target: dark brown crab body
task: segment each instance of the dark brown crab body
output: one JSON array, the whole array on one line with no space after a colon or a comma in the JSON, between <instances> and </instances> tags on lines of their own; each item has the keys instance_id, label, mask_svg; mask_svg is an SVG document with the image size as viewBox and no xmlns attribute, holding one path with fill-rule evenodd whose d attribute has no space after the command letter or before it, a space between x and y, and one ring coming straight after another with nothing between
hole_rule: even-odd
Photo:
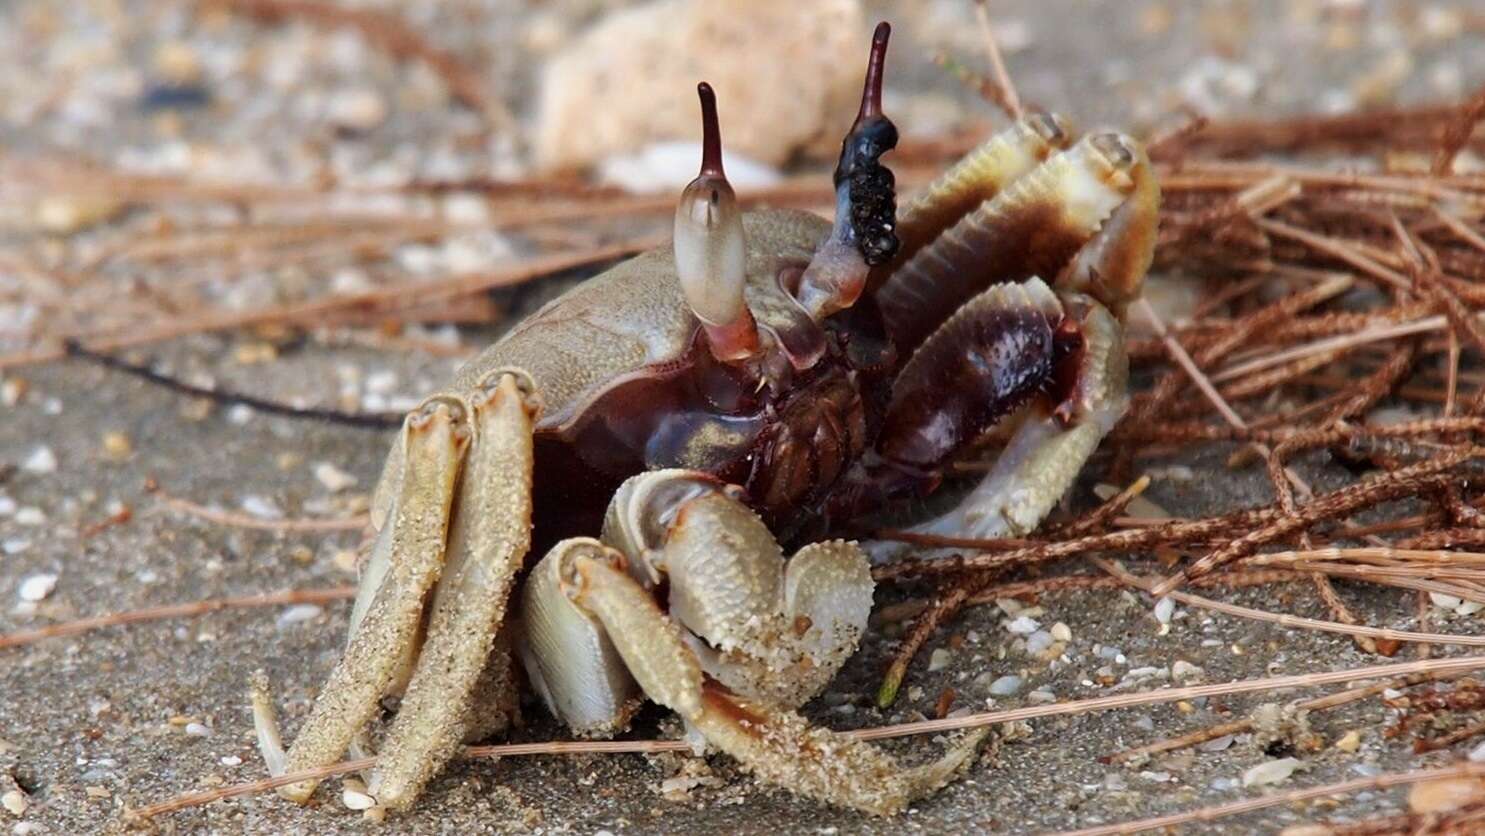
<instances>
[{"instance_id":1,"label":"dark brown crab body","mask_svg":"<svg viewBox=\"0 0 1485 836\"><path fill-rule=\"evenodd\" d=\"M1138 291L1153 248L1157 189L1139 146L1114 133L1076 139L1055 117L1031 116L970 154L899 213L881 157L897 136L879 108L887 28L876 31L860 115L842 146L834 225L798 211L739 212L723 174L714 99L701 85L706 138L701 174L681 196L673 245L623 263L554 300L464 367L447 389L410 415L384 469L371 512L374 539L344 652L287 757L264 710L259 740L273 770L318 767L359 746L383 694L404 694L367 787L380 810L406 808L463 741L504 729L517 711L515 659L550 709L581 735L621 731L645 696L676 711L694 733L740 760L761 778L835 804L888 814L941 785L971 758L982 733L971 734L935 763L907 770L870 745L812 728L791 711L821 690L857 646L871 608L872 582L864 553L849 541L811 542L786 561L773 532L828 528L894 501L933 492L956 457L991 437L1004 446L994 466L955 508L918 529L980 537L1024 533L1040 522L1126 407L1123 307ZM302 802L316 787L308 780L280 791ZM547 554L520 577L534 537Z\"/></svg>"}]
</instances>

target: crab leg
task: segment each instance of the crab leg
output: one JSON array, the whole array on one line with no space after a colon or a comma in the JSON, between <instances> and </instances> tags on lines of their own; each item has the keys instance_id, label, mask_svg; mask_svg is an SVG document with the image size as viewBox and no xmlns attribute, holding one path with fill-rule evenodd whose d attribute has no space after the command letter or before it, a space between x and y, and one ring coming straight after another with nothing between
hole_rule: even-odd
<instances>
[{"instance_id":1,"label":"crab leg","mask_svg":"<svg viewBox=\"0 0 1485 836\"><path fill-rule=\"evenodd\" d=\"M398 443L403 447L401 480L387 525L379 539L388 553L388 567L363 618L359 622L342 657L322 689L308 720L290 748L286 769L294 771L335 762L377 710L378 701L391 684L406 651L415 643L425 595L439 577L456 482L470 435L464 406L449 397L434 397L407 418ZM299 802L307 801L318 781L306 781L279 788L281 796Z\"/></svg>"},{"instance_id":2,"label":"crab leg","mask_svg":"<svg viewBox=\"0 0 1485 836\"><path fill-rule=\"evenodd\" d=\"M995 135L972 151L918 194L898 213L896 233L901 246L891 261L872 267L867 287L873 290L879 287L904 263L940 234L1055 153L1068 147L1074 138L1072 130L1057 116L1049 114L1031 114L1021 121Z\"/></svg>"},{"instance_id":3,"label":"crab leg","mask_svg":"<svg viewBox=\"0 0 1485 836\"><path fill-rule=\"evenodd\" d=\"M904 769L892 757L869 745L811 725L794 713L735 696L716 683L708 681L676 622L662 613L647 590L624 570L624 557L591 541L566 541L548 558L559 561L558 572L569 600L601 622L634 677L651 698L677 712L711 742L741 762L763 780L827 802L880 815L896 814L914 799L937 790L972 760L987 730L970 733L934 764Z\"/></svg>"},{"instance_id":4,"label":"crab leg","mask_svg":"<svg viewBox=\"0 0 1485 836\"><path fill-rule=\"evenodd\" d=\"M475 438L466 463L447 546L448 557L432 603L427 636L418 653L416 667L367 789L382 808L405 809L417 796L426 782L451 758L468 729L475 691L488 667L495 636L503 624L512 582L529 548L533 457L532 426L537 409L533 384L524 374L496 369L473 396ZM484 683L497 693L509 687L508 675L505 682Z\"/></svg>"},{"instance_id":5,"label":"crab leg","mask_svg":"<svg viewBox=\"0 0 1485 836\"><path fill-rule=\"evenodd\" d=\"M957 309L994 283L1021 281L1040 274L1061 291L1070 285L1057 280L1082 251L1090 250L1089 257L1079 262L1078 276L1090 285L1093 279L1115 291L1136 285L1149 263L1155 219L1154 203L1157 190L1142 152L1133 141L1115 134L1092 135L1028 171L907 259L876 295L890 334L900 351L912 351ZM1112 220L1120 233L1139 232L1131 243L1121 243L1104 232ZM1108 306L1116 302L1089 287Z\"/></svg>"}]
</instances>

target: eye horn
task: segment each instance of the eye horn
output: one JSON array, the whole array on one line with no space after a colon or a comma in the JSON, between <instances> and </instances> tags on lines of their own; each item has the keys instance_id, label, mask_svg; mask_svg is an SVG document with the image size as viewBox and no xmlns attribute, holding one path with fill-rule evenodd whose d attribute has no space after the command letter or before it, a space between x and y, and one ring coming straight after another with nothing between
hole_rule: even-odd
<instances>
[{"instance_id":1,"label":"eye horn","mask_svg":"<svg viewBox=\"0 0 1485 836\"><path fill-rule=\"evenodd\" d=\"M889 261L897 251L895 180L892 172L880 163L880 157L897 145L898 133L893 123L883 114L881 104L885 57L891 29L885 21L877 25L871 45L858 116L843 141L834 177L836 204L834 225L830 237L819 246L801 281L799 301L816 320L853 305L864 289L869 267Z\"/></svg>"},{"instance_id":2,"label":"eye horn","mask_svg":"<svg viewBox=\"0 0 1485 836\"><path fill-rule=\"evenodd\" d=\"M711 351L719 360L732 361L751 356L757 349L756 326L745 302L746 268L745 241L741 215L734 192L724 175L716 97L709 83L698 84L703 124L703 153L699 175L685 188L677 206L674 224L674 255L677 274L686 302L705 328Z\"/></svg>"}]
</instances>

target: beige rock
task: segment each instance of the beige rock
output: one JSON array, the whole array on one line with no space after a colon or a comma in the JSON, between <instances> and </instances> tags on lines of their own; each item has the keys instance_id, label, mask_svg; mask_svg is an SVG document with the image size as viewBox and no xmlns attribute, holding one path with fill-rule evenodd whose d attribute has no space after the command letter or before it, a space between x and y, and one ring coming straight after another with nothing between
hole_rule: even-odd
<instances>
[{"instance_id":1,"label":"beige rock","mask_svg":"<svg viewBox=\"0 0 1485 836\"><path fill-rule=\"evenodd\" d=\"M706 80L717 90L724 146L731 152L776 165L801 148L836 146L851 122L859 97L870 37L858 0L713 0L699 3L660 0L609 16L565 45L543 71L534 140L535 161L544 168L584 167L614 154L629 154L654 141L701 138L695 84Z\"/></svg>"}]
</instances>

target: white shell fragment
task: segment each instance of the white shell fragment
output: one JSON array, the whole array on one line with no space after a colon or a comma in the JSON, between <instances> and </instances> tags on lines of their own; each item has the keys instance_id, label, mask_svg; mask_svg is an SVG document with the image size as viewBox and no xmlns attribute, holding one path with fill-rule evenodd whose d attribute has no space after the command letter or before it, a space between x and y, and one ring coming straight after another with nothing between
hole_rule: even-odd
<instances>
[{"instance_id":1,"label":"white shell fragment","mask_svg":"<svg viewBox=\"0 0 1485 836\"><path fill-rule=\"evenodd\" d=\"M1247 770L1242 776L1242 784L1245 787L1278 784L1287 780L1300 765L1300 760L1291 757L1264 762Z\"/></svg>"},{"instance_id":2,"label":"white shell fragment","mask_svg":"<svg viewBox=\"0 0 1485 836\"><path fill-rule=\"evenodd\" d=\"M21 600L29 602L39 602L43 600L54 590L58 580L58 574L36 574L23 579L17 589L17 595Z\"/></svg>"},{"instance_id":3,"label":"white shell fragment","mask_svg":"<svg viewBox=\"0 0 1485 836\"><path fill-rule=\"evenodd\" d=\"M1154 616L1157 621L1162 624L1169 624L1174 613L1175 605L1174 600L1168 597L1162 597L1156 604L1154 608Z\"/></svg>"},{"instance_id":4,"label":"white shell fragment","mask_svg":"<svg viewBox=\"0 0 1485 836\"><path fill-rule=\"evenodd\" d=\"M1040 629L1040 623L1034 619L1027 616L1020 616L1008 624L1006 628L1009 632L1019 635L1028 635L1034 633Z\"/></svg>"},{"instance_id":5,"label":"white shell fragment","mask_svg":"<svg viewBox=\"0 0 1485 836\"><path fill-rule=\"evenodd\" d=\"M21 468L29 473L48 474L56 471L58 467L58 460L51 447L39 446L22 462Z\"/></svg>"},{"instance_id":6,"label":"white shell fragment","mask_svg":"<svg viewBox=\"0 0 1485 836\"><path fill-rule=\"evenodd\" d=\"M342 470L330 462L320 462L315 465L313 470L315 478L329 491L337 493L354 487L358 481L356 477Z\"/></svg>"}]
</instances>

